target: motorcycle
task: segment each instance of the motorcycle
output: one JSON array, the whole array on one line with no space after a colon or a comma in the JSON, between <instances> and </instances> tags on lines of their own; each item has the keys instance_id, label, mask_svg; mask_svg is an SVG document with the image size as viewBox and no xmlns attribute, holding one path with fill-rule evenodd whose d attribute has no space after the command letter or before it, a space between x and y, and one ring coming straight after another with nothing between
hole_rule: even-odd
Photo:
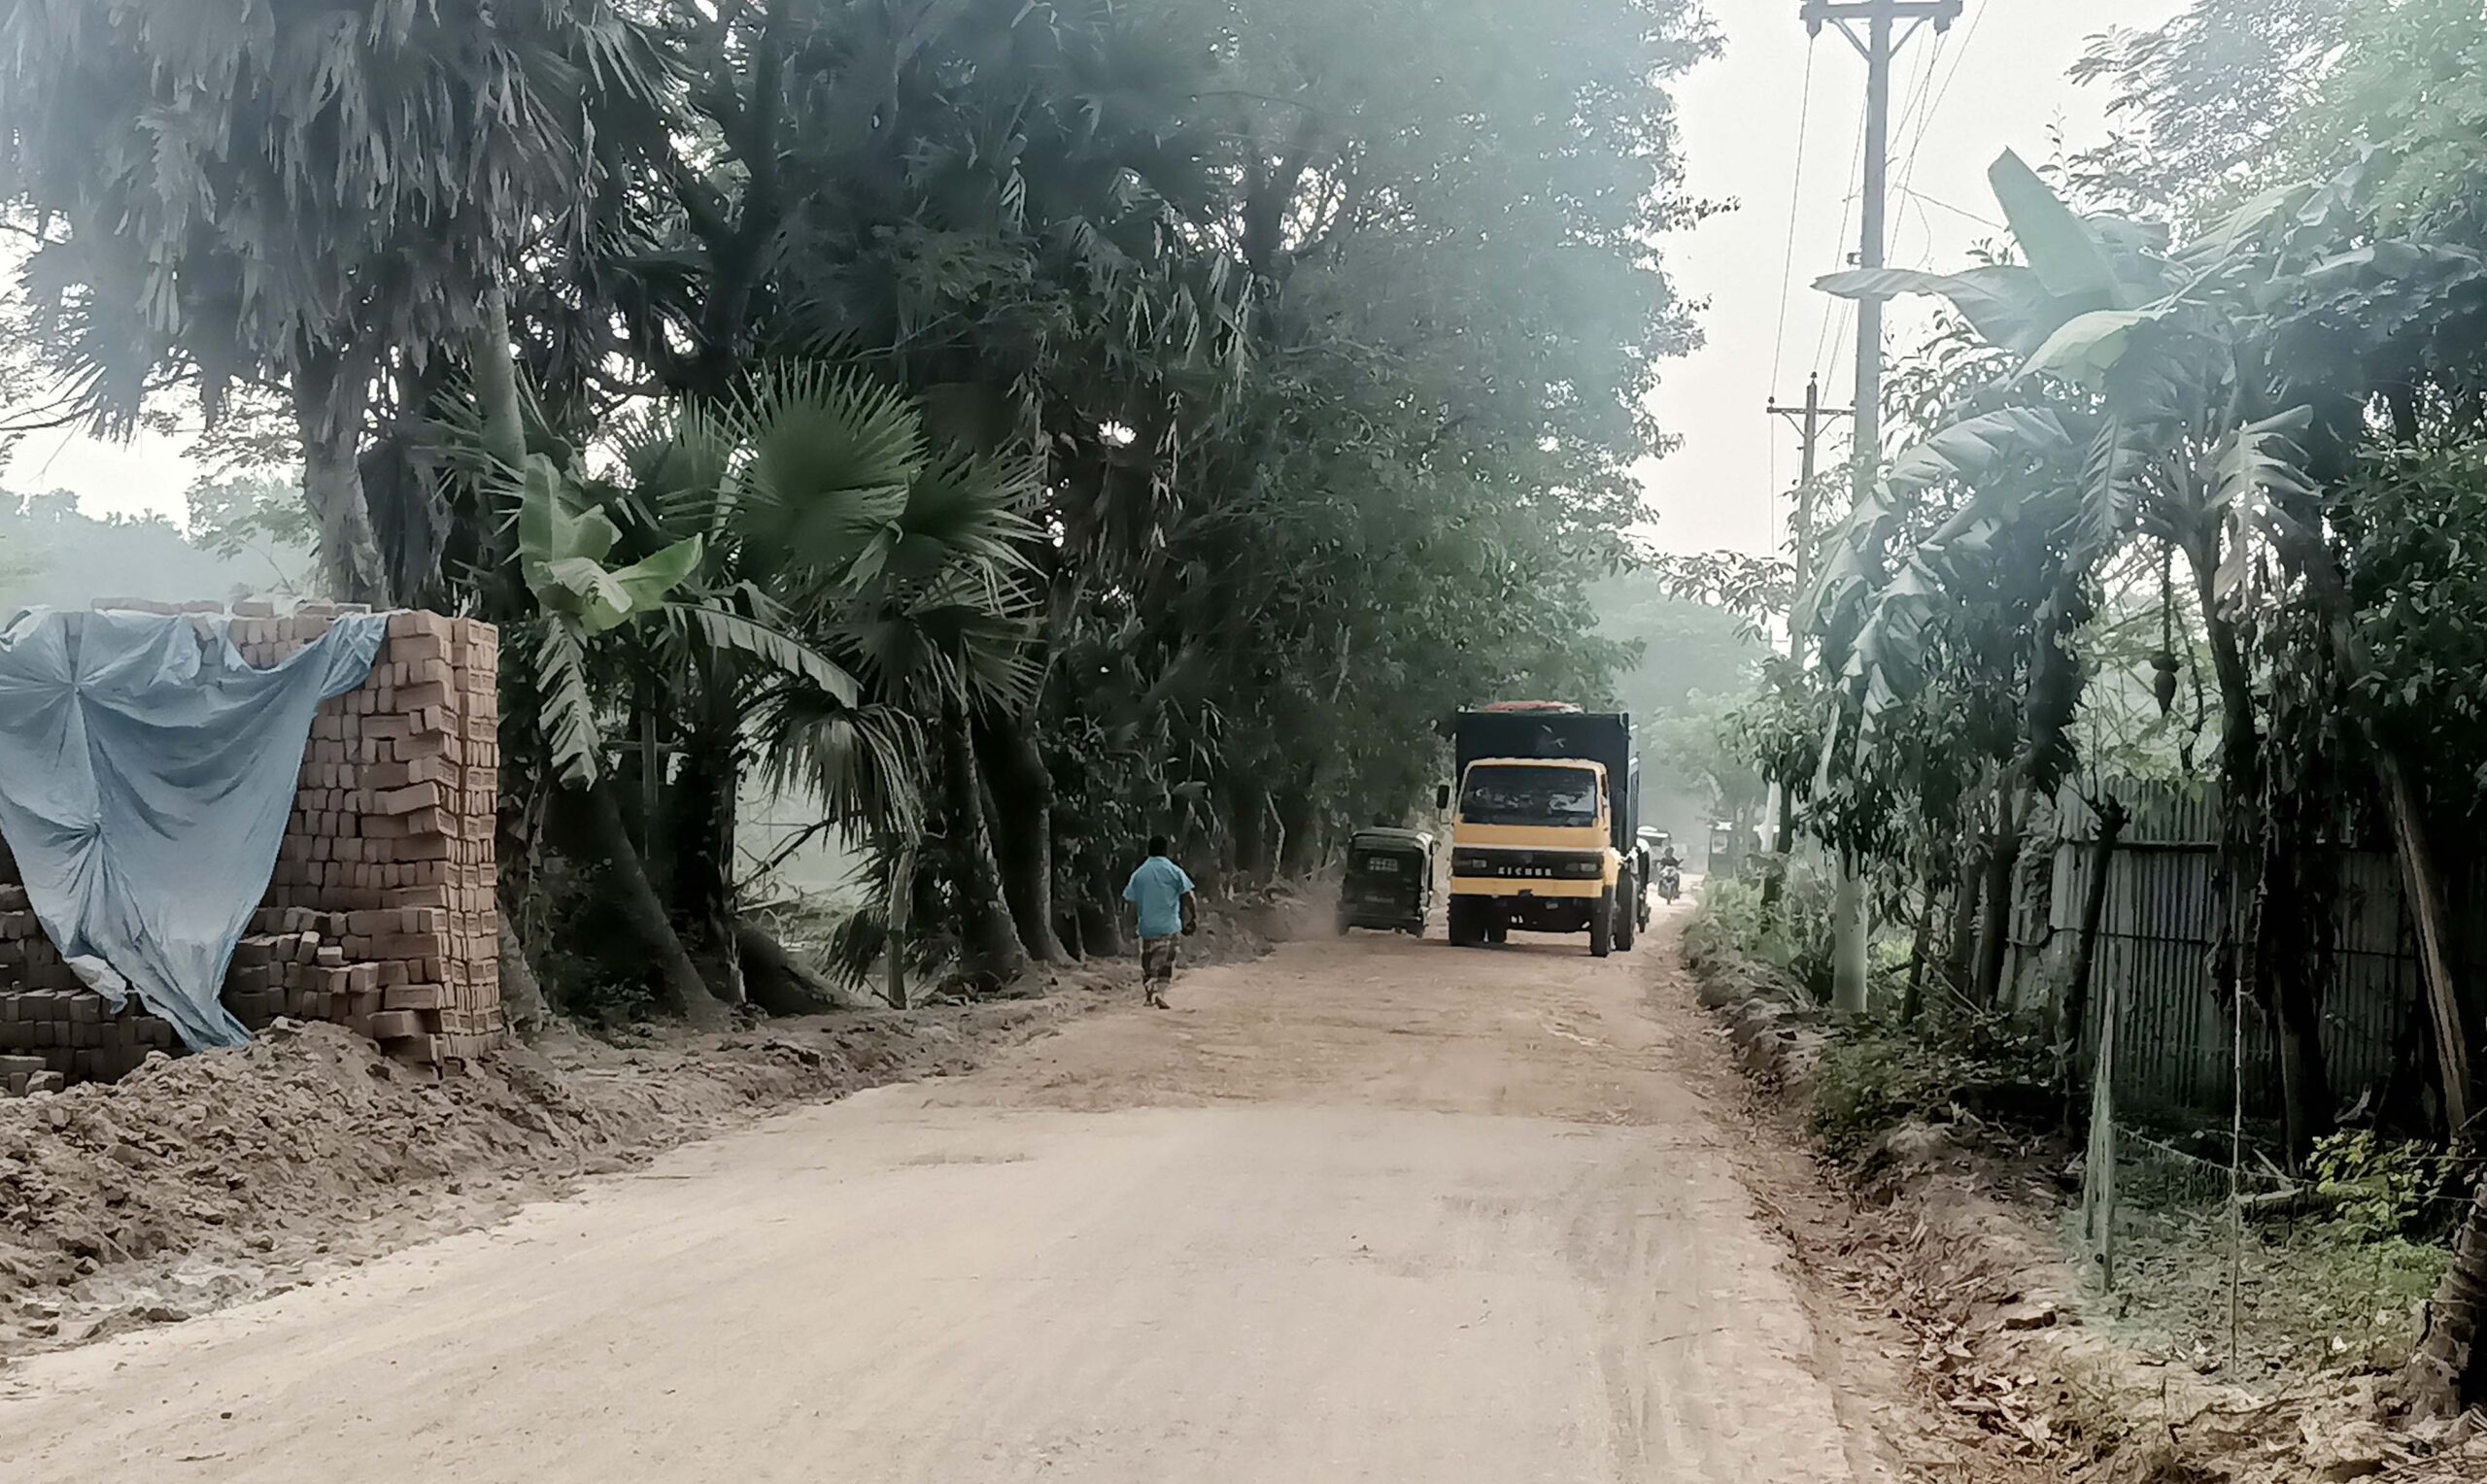
<instances>
[{"instance_id":1,"label":"motorcycle","mask_svg":"<svg viewBox=\"0 0 2487 1484\"><path fill-rule=\"evenodd\" d=\"M1656 868L1655 885L1659 896L1672 905L1678 898L1681 891L1681 869L1675 862L1661 862Z\"/></svg>"}]
</instances>

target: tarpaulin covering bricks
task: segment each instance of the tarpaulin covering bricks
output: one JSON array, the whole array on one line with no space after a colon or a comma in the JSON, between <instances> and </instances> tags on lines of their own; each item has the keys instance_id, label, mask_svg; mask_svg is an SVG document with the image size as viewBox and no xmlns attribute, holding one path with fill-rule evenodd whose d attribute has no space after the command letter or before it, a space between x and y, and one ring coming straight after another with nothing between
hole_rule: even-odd
<instances>
[{"instance_id":1,"label":"tarpaulin covering bricks","mask_svg":"<svg viewBox=\"0 0 2487 1484\"><path fill-rule=\"evenodd\" d=\"M0 629L0 831L22 873L29 906L62 958L118 1008L131 992L194 1048L247 1042L246 1028L219 1002L228 961L268 886L292 806L314 713L324 701L362 685L387 633L386 615L344 615L317 641L264 669L246 662L221 617L27 610Z\"/></svg>"}]
</instances>

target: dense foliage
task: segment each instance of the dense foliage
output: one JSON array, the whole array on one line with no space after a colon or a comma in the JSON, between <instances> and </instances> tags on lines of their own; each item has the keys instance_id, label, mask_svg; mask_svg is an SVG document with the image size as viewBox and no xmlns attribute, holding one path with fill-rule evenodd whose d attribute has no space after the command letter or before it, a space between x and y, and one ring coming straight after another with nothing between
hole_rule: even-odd
<instances>
[{"instance_id":1,"label":"dense foliage","mask_svg":"<svg viewBox=\"0 0 2487 1484\"><path fill-rule=\"evenodd\" d=\"M1301 0L543 0L346 6L209 0L169 10L93 2L15 8L0 22L0 186L34 244L16 316L29 354L108 428L190 394L235 444L290 447L330 590L484 614L509 633L507 852L519 893L582 884L615 973L675 1007L800 998L810 978L739 910L767 886L734 848L736 802L763 785L808 797L869 863L869 905L841 935L839 968L861 981L886 957L991 986L1028 962L1117 948L1117 885L1142 839L1166 829L1205 882L1246 885L1317 864L1342 826L1409 814L1440 774L1440 724L1458 705L1520 693L1603 702L1634 638L1601 632L1599 583L1628 562L1637 462L1665 446L1645 411L1657 367L1695 338L1652 244L1700 209L1680 197L1666 84L1711 46L1686 0L1337 5ZM203 486L196 523L228 542L300 531L265 487Z\"/></svg>"},{"instance_id":2,"label":"dense foliage","mask_svg":"<svg viewBox=\"0 0 2487 1484\"><path fill-rule=\"evenodd\" d=\"M2260 1014L2277 1048L2285 1160L2331 1169L2339 1108L2323 1052L2331 913L2339 852L2363 844L2396 859L2424 983L2415 1020L2429 1075L2369 1117L2468 1146L2480 1132L2479 1002L2455 966L2449 883L2469 879L2487 780L2473 733L2487 687L2479 657L2481 449L2487 448L2487 224L2477 70L2487 16L2454 0L2343 6L2331 0L2197 0L2163 29L2102 38L2080 70L2112 91L2119 131L2105 148L2040 172L2006 153L1990 174L2010 238L1999 254L1956 271L1837 274L1821 287L1846 296L1933 294L1949 306L1935 338L1901 360L1888 414L1902 442L1876 453L1879 478L1824 543L1800 617L1820 646L1817 666L1775 670L1775 690L1749 715L1751 748L1799 799L1804 829L1871 873L1886 920L1915 928L1893 1020L1943 1007L1924 1038L2010 1012L2049 1032L2058 1082L2080 1086L2091 928L2065 961L2064 984L2005 996L2003 971L2033 823L2066 809L2099 818L2094 862L2114 850L2128 782L2172 778L2217 802L2216 929L2204 980L2217 1001ZM2454 1265L2410 1375L2422 1402L2440 1409L2487 1396L2476 1317L2487 1292L2476 1262ZM1909 1057L1891 1051L1887 1064L1848 1069L1859 1102L1895 1096ZM2487 1191L2465 1242L2487 1253Z\"/></svg>"}]
</instances>

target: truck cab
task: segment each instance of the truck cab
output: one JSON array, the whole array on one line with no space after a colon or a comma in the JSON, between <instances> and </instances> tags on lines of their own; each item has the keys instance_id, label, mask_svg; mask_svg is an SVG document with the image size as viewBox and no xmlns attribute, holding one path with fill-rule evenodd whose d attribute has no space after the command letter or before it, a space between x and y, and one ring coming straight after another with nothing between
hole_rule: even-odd
<instances>
[{"instance_id":1,"label":"truck cab","mask_svg":"<svg viewBox=\"0 0 2487 1484\"><path fill-rule=\"evenodd\" d=\"M1460 777L1444 801L1452 808L1448 924L1451 940L1462 945L1503 941L1511 930L1588 934L1593 956L1632 947L1638 922L1639 872L1629 846L1638 772L1630 756L1630 725L1621 717L1592 716L1572 708L1530 705L1461 714L1454 737Z\"/></svg>"}]
</instances>

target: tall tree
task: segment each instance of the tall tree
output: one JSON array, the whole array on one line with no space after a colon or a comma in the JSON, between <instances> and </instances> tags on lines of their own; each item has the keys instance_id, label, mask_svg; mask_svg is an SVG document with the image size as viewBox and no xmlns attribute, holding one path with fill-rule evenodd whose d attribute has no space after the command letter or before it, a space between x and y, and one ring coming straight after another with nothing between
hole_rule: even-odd
<instances>
[{"instance_id":1,"label":"tall tree","mask_svg":"<svg viewBox=\"0 0 2487 1484\"><path fill-rule=\"evenodd\" d=\"M371 507L363 468L383 401L426 402L430 362L461 354L486 289L511 269L521 249L560 235L601 168L593 118L602 109L650 107L665 84L664 62L611 0L438 0L339 6L324 0L197 0L173 7L65 0L0 13L0 191L40 237L25 269L42 354L104 431L126 431L154 388L186 383L214 421L236 387L271 389L289 399L302 453L302 489L319 527L323 575L336 596L379 602L428 578L427 511Z\"/></svg>"}]
</instances>

